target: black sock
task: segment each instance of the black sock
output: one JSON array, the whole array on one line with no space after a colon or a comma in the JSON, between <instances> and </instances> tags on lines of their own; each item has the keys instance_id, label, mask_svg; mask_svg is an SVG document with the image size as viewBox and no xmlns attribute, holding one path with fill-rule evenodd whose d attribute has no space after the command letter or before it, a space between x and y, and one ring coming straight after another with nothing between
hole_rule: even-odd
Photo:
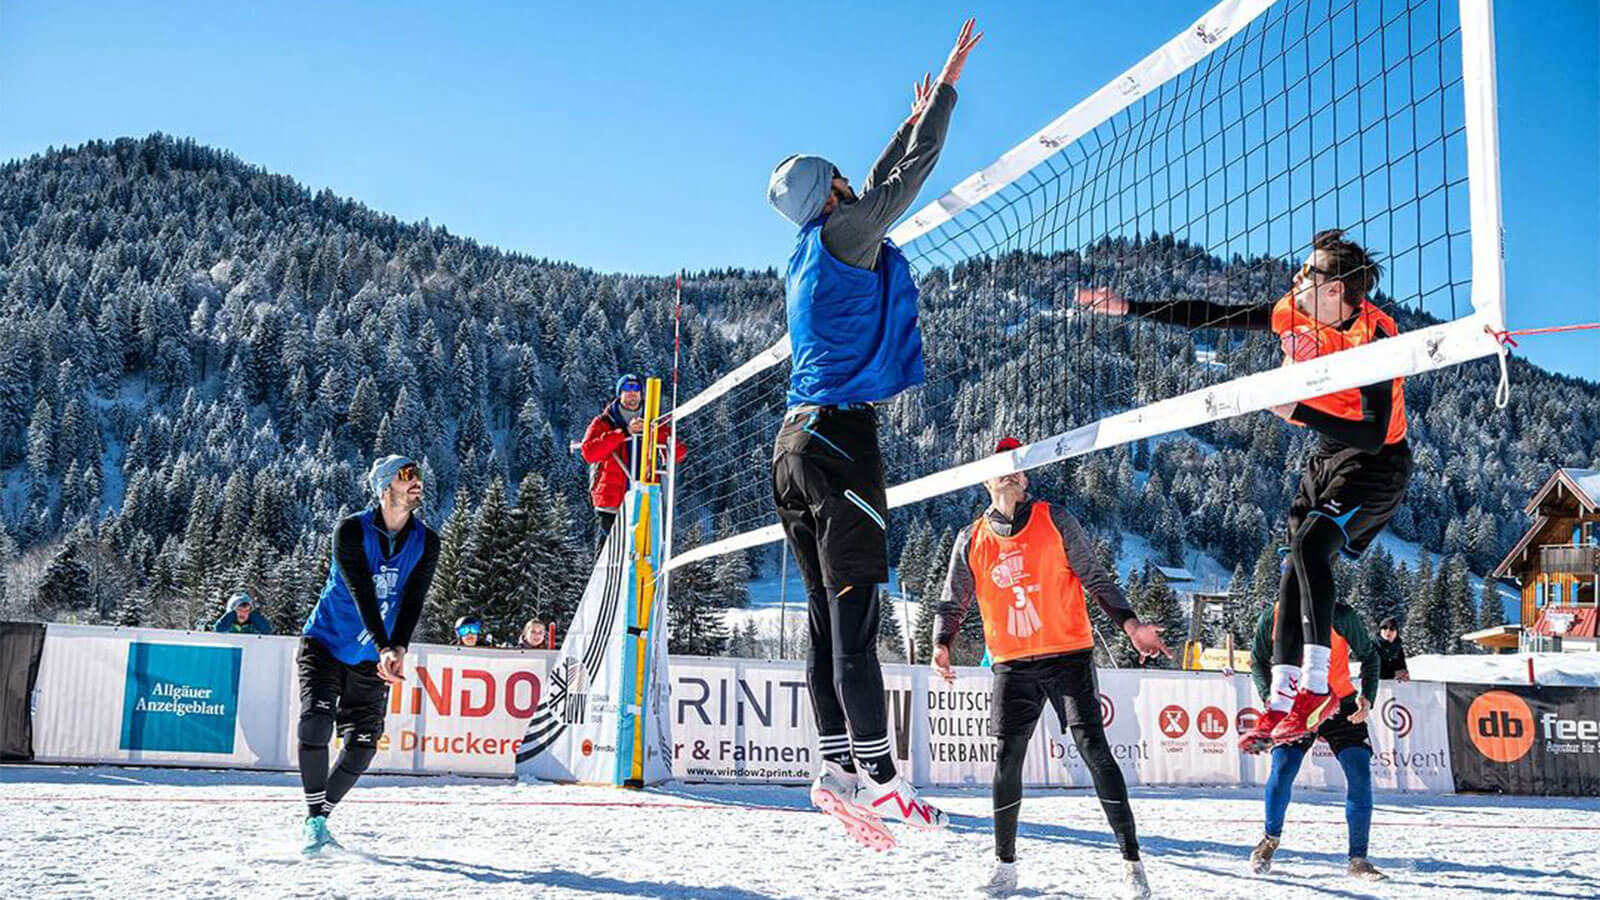
<instances>
[{"instance_id":1,"label":"black sock","mask_svg":"<svg viewBox=\"0 0 1600 900\"><path fill-rule=\"evenodd\" d=\"M855 773L856 767L848 735L843 733L835 735L820 735L819 740L820 753L823 760L840 765L846 772Z\"/></svg>"},{"instance_id":2,"label":"black sock","mask_svg":"<svg viewBox=\"0 0 1600 900\"><path fill-rule=\"evenodd\" d=\"M308 818L323 815L328 777L328 760L329 752L327 746L310 745L302 743L299 755L299 765L308 812Z\"/></svg>"},{"instance_id":3,"label":"black sock","mask_svg":"<svg viewBox=\"0 0 1600 900\"><path fill-rule=\"evenodd\" d=\"M897 770L891 753L887 732L869 737L859 737L854 743L854 752L860 768L864 772L875 782L881 784L887 783L895 777Z\"/></svg>"}]
</instances>

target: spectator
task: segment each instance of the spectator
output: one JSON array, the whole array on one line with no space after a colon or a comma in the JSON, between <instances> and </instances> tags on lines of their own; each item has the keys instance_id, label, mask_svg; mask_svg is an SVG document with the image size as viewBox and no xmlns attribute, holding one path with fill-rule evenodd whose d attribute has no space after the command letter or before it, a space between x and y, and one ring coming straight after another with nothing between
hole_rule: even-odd
<instances>
[{"instance_id":1,"label":"spectator","mask_svg":"<svg viewBox=\"0 0 1600 900\"><path fill-rule=\"evenodd\" d=\"M474 616L462 616L456 621L454 629L457 645L465 647L477 647L488 646L488 641L481 620Z\"/></svg>"},{"instance_id":2,"label":"spectator","mask_svg":"<svg viewBox=\"0 0 1600 900\"><path fill-rule=\"evenodd\" d=\"M644 427L643 379L633 374L624 374L618 379L614 398L589 425L581 444L581 456L591 467L590 493L596 516L596 547L602 546L620 509L633 473L633 437L642 434ZM657 431L657 446L665 446L670 435L670 427L662 426ZM681 440L676 446L675 460L681 463L687 452Z\"/></svg>"},{"instance_id":3,"label":"spectator","mask_svg":"<svg viewBox=\"0 0 1600 900\"><path fill-rule=\"evenodd\" d=\"M1379 626L1377 646L1380 659L1380 679L1391 679L1404 682L1409 680L1406 657L1400 638L1397 621L1393 616L1383 619Z\"/></svg>"},{"instance_id":4,"label":"spectator","mask_svg":"<svg viewBox=\"0 0 1600 900\"><path fill-rule=\"evenodd\" d=\"M518 646L524 649L536 649L545 647L547 632L544 624L536 619L531 619L523 626L520 636Z\"/></svg>"},{"instance_id":5,"label":"spectator","mask_svg":"<svg viewBox=\"0 0 1600 900\"><path fill-rule=\"evenodd\" d=\"M255 610L250 596L242 591L236 591L228 598L226 610L214 624L213 631L220 633L259 634L265 635L274 633L271 624L260 612Z\"/></svg>"}]
</instances>

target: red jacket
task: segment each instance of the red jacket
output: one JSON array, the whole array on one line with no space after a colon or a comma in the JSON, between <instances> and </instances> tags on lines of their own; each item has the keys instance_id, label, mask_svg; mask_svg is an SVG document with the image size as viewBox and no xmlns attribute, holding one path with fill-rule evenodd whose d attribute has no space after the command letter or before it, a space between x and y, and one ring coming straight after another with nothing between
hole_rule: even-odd
<instances>
[{"instance_id":1,"label":"red jacket","mask_svg":"<svg viewBox=\"0 0 1600 900\"><path fill-rule=\"evenodd\" d=\"M584 460L591 465L591 500L596 509L612 509L620 507L628 487L632 444L625 420L613 400L590 424L581 443L581 454ZM658 429L658 446L666 446L670 433L670 425ZM681 440L676 446L676 462L682 462L688 452Z\"/></svg>"}]
</instances>

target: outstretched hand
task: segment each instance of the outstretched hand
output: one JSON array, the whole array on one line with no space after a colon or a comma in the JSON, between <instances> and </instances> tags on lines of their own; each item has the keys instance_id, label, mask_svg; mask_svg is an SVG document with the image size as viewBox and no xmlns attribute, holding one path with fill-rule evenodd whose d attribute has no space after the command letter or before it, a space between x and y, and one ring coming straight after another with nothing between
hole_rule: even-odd
<instances>
[{"instance_id":1,"label":"outstretched hand","mask_svg":"<svg viewBox=\"0 0 1600 900\"><path fill-rule=\"evenodd\" d=\"M1075 301L1091 313L1112 316L1125 316L1129 311L1128 302L1110 288L1087 288L1081 287L1076 290Z\"/></svg>"},{"instance_id":2,"label":"outstretched hand","mask_svg":"<svg viewBox=\"0 0 1600 900\"><path fill-rule=\"evenodd\" d=\"M954 87L960 78L968 56L983 37L983 32L974 33L975 19L969 18L963 25L955 45L950 52L938 78L938 82Z\"/></svg>"},{"instance_id":3,"label":"outstretched hand","mask_svg":"<svg viewBox=\"0 0 1600 900\"><path fill-rule=\"evenodd\" d=\"M1172 657L1172 652L1161 638L1162 627L1156 625L1139 622L1133 618L1124 623L1124 630L1134 647L1141 654L1141 660L1159 656Z\"/></svg>"},{"instance_id":4,"label":"outstretched hand","mask_svg":"<svg viewBox=\"0 0 1600 900\"><path fill-rule=\"evenodd\" d=\"M914 124L919 121L931 101L933 94L933 84L931 75L925 73L922 80L914 83L914 98L908 122Z\"/></svg>"}]
</instances>

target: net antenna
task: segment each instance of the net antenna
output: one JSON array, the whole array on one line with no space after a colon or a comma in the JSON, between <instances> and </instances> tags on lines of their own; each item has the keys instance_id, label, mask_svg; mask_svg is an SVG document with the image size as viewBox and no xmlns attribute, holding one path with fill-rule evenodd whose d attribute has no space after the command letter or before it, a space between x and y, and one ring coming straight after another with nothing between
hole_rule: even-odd
<instances>
[{"instance_id":1,"label":"net antenna","mask_svg":"<svg viewBox=\"0 0 1600 900\"><path fill-rule=\"evenodd\" d=\"M1225 0L1137 64L898 225L889 236L905 250L919 276L928 381L880 407L890 508L913 504L1006 474L1332 392L1450 366L1497 353L1505 321L1492 0ZM1401 321L1400 336L1282 368L1276 336L1220 330L1192 331L1138 320L1088 315L1073 300L1079 287L1108 286L1132 300L1198 299L1255 306L1283 296L1318 230L1343 228L1386 266L1373 301ZM781 539L762 462L782 415L787 335L677 407L675 423L702 452L684 470L673 518L716 533L712 539L668 560L667 569ZM1040 438L1014 450L988 455L996 429Z\"/></svg>"}]
</instances>

